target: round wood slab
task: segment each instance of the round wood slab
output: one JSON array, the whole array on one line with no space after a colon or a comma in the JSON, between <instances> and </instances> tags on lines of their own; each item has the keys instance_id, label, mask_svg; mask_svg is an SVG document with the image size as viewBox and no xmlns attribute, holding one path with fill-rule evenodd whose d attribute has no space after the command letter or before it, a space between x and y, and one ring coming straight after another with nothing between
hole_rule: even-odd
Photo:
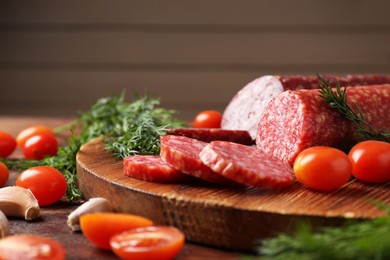
<instances>
[{"instance_id":1,"label":"round wood slab","mask_svg":"<svg viewBox=\"0 0 390 260\"><path fill-rule=\"evenodd\" d=\"M374 205L371 200L377 200L390 204L390 184L382 185L368 185L358 181L352 181L337 191L325 193L313 191L303 187L298 182L283 191L275 191L255 188L235 187L225 187L211 184L200 181L184 184L161 184L142 181L123 175L123 161L117 161L113 159L111 154L105 151L102 139L95 139L81 147L77 157L77 171L79 186L85 198L102 197L108 199L116 211L141 215L150 218L158 225L172 225L177 227L185 233L187 241L218 247L244 250L253 249L257 239L273 236L281 232L292 232L299 221L310 222L315 228L327 225L338 225L351 218L360 219L372 218L385 214Z\"/></svg>"}]
</instances>

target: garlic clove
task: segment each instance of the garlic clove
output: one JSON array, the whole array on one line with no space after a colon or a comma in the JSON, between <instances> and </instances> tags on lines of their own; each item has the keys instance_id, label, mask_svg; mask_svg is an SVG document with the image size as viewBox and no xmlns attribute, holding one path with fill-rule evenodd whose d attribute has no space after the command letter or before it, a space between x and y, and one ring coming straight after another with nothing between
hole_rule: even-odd
<instances>
[{"instance_id":1,"label":"garlic clove","mask_svg":"<svg viewBox=\"0 0 390 260\"><path fill-rule=\"evenodd\" d=\"M11 186L7 187L0 188L0 209L6 216L13 217L22 217L28 220L32 220L38 218L40 215L40 208L37 200L33 194L30 190L22 187L16 186Z\"/></svg>"},{"instance_id":2,"label":"garlic clove","mask_svg":"<svg viewBox=\"0 0 390 260\"><path fill-rule=\"evenodd\" d=\"M112 206L110 204L106 199L99 197L95 197L97 198L91 198L69 214L67 221L67 225L73 230L71 231L76 231L80 230L80 220L79 220L81 216L87 213L104 212L113 212Z\"/></svg>"},{"instance_id":3,"label":"garlic clove","mask_svg":"<svg viewBox=\"0 0 390 260\"><path fill-rule=\"evenodd\" d=\"M0 238L2 238L8 235L9 235L10 229L8 220L4 213L1 210L0 213Z\"/></svg>"}]
</instances>

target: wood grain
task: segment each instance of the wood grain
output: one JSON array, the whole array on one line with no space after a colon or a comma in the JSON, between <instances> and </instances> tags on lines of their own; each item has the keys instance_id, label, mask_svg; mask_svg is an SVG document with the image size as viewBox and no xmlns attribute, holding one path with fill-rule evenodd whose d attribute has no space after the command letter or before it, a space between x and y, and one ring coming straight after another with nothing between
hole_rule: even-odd
<instances>
[{"instance_id":1,"label":"wood grain","mask_svg":"<svg viewBox=\"0 0 390 260\"><path fill-rule=\"evenodd\" d=\"M10 1L0 1L0 23L56 24L95 24L99 23L112 25L119 24L179 24L187 25L197 24L210 25L214 24L223 25L307 25L315 26L322 25L355 25L359 27L366 24L371 25L379 25L388 24L390 20L388 13L389 2L385 0L377 0L373 2L369 0L349 1L323 1L301 0L292 1L278 0L246 0L239 3L235 0L221 0L209 1L205 0L191 1L186 1L167 0L162 3L160 0L124 1L90 0L79 1L75 0L62 1L58 0L39 0L31 2Z\"/></svg>"},{"instance_id":2,"label":"wood grain","mask_svg":"<svg viewBox=\"0 0 390 260\"><path fill-rule=\"evenodd\" d=\"M295 1L273 0L247 0L240 2L234 0L196 1L157 0L129 1L88 0L82 1L37 0L32 3L5 0L0 2L0 87L8 91L6 95L0 95L0 114L59 115L75 116L75 111L84 111L97 98L115 93L125 88L130 95L150 90L168 103L169 107L183 112L186 118L193 118L197 112L206 109L222 110L235 93L250 81L265 74L366 73L390 73L389 67L390 18L387 14L390 2L385 0L333 1L299 0Z\"/></svg>"},{"instance_id":3,"label":"wood grain","mask_svg":"<svg viewBox=\"0 0 390 260\"><path fill-rule=\"evenodd\" d=\"M346 219L368 219L385 214L371 203L371 199L390 203L390 185L367 185L357 181L352 181L341 189L328 193L315 192L305 188L296 183L286 190L280 191L275 191L252 188L225 187L217 186L200 181L195 183L181 184L161 184L142 181L124 176L122 161L115 161L110 154L104 151L104 145L101 139L95 139L82 147L77 156L78 168L78 178L81 190L86 198L101 196L109 199L117 211L142 215L151 219L157 224L176 226L185 232L188 241L219 247L249 250L253 248L257 239L273 236L281 232L290 232L294 230L296 224L301 221L311 223L315 227L343 224Z\"/></svg>"},{"instance_id":4,"label":"wood grain","mask_svg":"<svg viewBox=\"0 0 390 260\"><path fill-rule=\"evenodd\" d=\"M300 32L288 31L284 32L272 31L247 32L243 31L197 32L185 31L179 32L139 31L130 29L123 31L97 32L93 31L79 32L60 31L56 32L1 32L2 38L0 45L1 64L25 63L60 64L66 65L71 63L76 68L83 65L91 67L95 64L105 64L112 67L119 66L131 66L142 65L146 68L159 65L161 67L179 65L195 66L199 65L208 66L220 66L232 64L260 65L265 64L269 65L282 64L292 66L299 64L307 66L318 63L326 65L346 65L357 64L388 65L390 33L360 32L339 33L335 32ZM327 46L319 52L318 46ZM313 54L318 52L319 56L313 59ZM376 48L367 48L374 43ZM305 50L299 49L305 46ZM290 50L300 50L296 52Z\"/></svg>"}]
</instances>

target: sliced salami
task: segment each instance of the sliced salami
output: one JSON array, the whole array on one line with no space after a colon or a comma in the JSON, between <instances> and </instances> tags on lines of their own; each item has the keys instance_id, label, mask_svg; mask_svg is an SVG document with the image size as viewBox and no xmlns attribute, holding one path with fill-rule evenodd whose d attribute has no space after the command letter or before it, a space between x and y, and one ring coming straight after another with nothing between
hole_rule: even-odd
<instances>
[{"instance_id":1,"label":"sliced salami","mask_svg":"<svg viewBox=\"0 0 390 260\"><path fill-rule=\"evenodd\" d=\"M278 189L284 188L290 185L294 180L292 168L286 163L254 147L247 146L235 143L220 141L213 141L206 146L200 153L200 157L203 163L210 167L211 169L228 178L244 185L263 188Z\"/></svg>"},{"instance_id":2,"label":"sliced salami","mask_svg":"<svg viewBox=\"0 0 390 260\"><path fill-rule=\"evenodd\" d=\"M178 170L204 180L215 183L228 184L234 184L234 182L224 177L213 171L207 166L203 164L199 156L199 154L208 143L204 142L194 139L182 136L168 135L160 137L160 154L161 158L173 167Z\"/></svg>"},{"instance_id":3,"label":"sliced salami","mask_svg":"<svg viewBox=\"0 0 390 260\"><path fill-rule=\"evenodd\" d=\"M315 89L319 88L319 82L317 76L277 76L267 75L254 80L241 89L233 98L227 106L224 111L221 124L221 128L225 129L242 130L247 130L254 140L256 137L257 126L261 115L265 107L271 99L277 96L282 92L287 90L308 89ZM374 85L390 83L390 76L384 75L347 75L343 76L325 75L324 77L328 82L331 78L337 80L342 86L367 85Z\"/></svg>"},{"instance_id":4,"label":"sliced salami","mask_svg":"<svg viewBox=\"0 0 390 260\"><path fill-rule=\"evenodd\" d=\"M348 120L343 118L328 105L321 100L318 90L298 90L294 91L286 91L270 101L263 113L258 125L256 144L259 148L292 165L296 157L301 151L311 146L322 145L337 147L349 147L356 142L356 127ZM390 89L390 85L375 85L371 86L360 86L352 88L347 88L346 94L349 105L353 108L358 104L365 117L366 121L377 129L390 129Z\"/></svg>"},{"instance_id":5,"label":"sliced salami","mask_svg":"<svg viewBox=\"0 0 390 260\"><path fill-rule=\"evenodd\" d=\"M231 130L216 128L176 128L167 130L167 134L183 136L199 140L205 142L209 142L219 140L224 141L228 141L242 144L247 145L251 145L256 143L250 136L248 131L244 130Z\"/></svg>"},{"instance_id":6,"label":"sliced salami","mask_svg":"<svg viewBox=\"0 0 390 260\"><path fill-rule=\"evenodd\" d=\"M164 183L172 183L189 181L192 177L188 175L181 172L172 167L164 161L162 160L160 156L146 155L135 155L124 158L124 174L131 177L142 180L146 181Z\"/></svg>"}]
</instances>

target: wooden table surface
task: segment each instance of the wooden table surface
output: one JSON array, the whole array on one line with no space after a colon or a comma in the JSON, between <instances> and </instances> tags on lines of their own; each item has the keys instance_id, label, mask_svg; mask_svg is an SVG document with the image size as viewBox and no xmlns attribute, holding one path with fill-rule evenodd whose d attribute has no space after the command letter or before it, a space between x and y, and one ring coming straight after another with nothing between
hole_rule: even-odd
<instances>
[{"instance_id":1,"label":"wooden table surface","mask_svg":"<svg viewBox=\"0 0 390 260\"><path fill-rule=\"evenodd\" d=\"M116 259L115 255L109 251L101 250L93 245L80 233L75 233L70 230L66 224L68 214L78 206L78 203L63 200L53 205L41 208L41 218L36 221L28 222L24 220L9 218L11 234L33 234L45 236L55 239L62 243L66 251L66 255L67 259ZM64 124L71 121L71 118L37 117L28 117L0 116L0 130L5 131L15 136L23 129L30 126L39 124L48 126L53 128ZM237 259L243 256L243 252L235 252L188 243L187 242L176 259ZM14 185L18 172L11 172L10 178L6 185ZM11 156L13 158L22 158L21 150L17 149ZM59 136L59 143L65 144L66 136Z\"/></svg>"}]
</instances>

